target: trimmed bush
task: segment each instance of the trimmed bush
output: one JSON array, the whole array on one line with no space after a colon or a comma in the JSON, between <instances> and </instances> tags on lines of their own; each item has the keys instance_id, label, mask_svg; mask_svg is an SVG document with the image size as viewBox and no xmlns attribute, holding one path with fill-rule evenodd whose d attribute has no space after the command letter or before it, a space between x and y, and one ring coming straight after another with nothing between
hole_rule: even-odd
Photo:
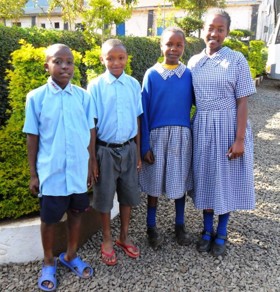
<instances>
[{"instance_id":1,"label":"trimmed bush","mask_svg":"<svg viewBox=\"0 0 280 292\"><path fill-rule=\"evenodd\" d=\"M249 41L249 44L240 40L245 35L244 31L237 30L230 34L230 38L228 38L224 41L223 45L240 52L244 55L247 60L249 65L252 78L259 76L265 73L265 69L267 58L267 49L264 42L260 40L253 40ZM250 34L246 31L247 32L246 37Z\"/></svg>"}]
</instances>

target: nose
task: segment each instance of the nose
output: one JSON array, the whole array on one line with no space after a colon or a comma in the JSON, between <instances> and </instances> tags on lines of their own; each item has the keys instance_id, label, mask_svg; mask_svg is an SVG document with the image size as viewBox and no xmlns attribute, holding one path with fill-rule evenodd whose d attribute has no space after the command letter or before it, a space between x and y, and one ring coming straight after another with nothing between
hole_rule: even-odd
<instances>
[{"instance_id":1,"label":"nose","mask_svg":"<svg viewBox=\"0 0 280 292\"><path fill-rule=\"evenodd\" d=\"M68 63L66 62L62 62L62 68L68 68Z\"/></svg>"},{"instance_id":2,"label":"nose","mask_svg":"<svg viewBox=\"0 0 280 292\"><path fill-rule=\"evenodd\" d=\"M211 35L216 35L218 31L217 29L213 29L211 32Z\"/></svg>"}]
</instances>

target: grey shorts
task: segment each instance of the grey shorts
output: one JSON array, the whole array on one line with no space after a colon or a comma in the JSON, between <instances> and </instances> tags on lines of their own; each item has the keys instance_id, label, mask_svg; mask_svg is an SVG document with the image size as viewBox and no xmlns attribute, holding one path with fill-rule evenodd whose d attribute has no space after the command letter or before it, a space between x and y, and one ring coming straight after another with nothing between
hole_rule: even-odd
<instances>
[{"instance_id":1,"label":"grey shorts","mask_svg":"<svg viewBox=\"0 0 280 292\"><path fill-rule=\"evenodd\" d=\"M135 206L140 203L140 189L138 183L137 160L137 150L135 142L133 141L128 144L119 148L112 148L104 146L96 145L97 151L97 159L99 167L99 176L98 181L93 188L93 207L97 210L103 213L109 213L113 207L113 201L116 192L117 194L119 205Z\"/></svg>"}]
</instances>

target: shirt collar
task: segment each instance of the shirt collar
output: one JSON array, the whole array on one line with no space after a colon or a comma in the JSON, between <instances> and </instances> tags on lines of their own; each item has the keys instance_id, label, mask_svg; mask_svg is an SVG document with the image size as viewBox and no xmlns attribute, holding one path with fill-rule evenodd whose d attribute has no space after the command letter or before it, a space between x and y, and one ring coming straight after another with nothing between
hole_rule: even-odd
<instances>
[{"instance_id":1,"label":"shirt collar","mask_svg":"<svg viewBox=\"0 0 280 292\"><path fill-rule=\"evenodd\" d=\"M48 83L51 90L54 94L59 93L57 92L62 92L62 91L66 92L70 94L74 93L73 92L72 84L69 82L65 88L63 89L59 86L53 81L51 75L48 79L47 83Z\"/></svg>"},{"instance_id":2,"label":"shirt collar","mask_svg":"<svg viewBox=\"0 0 280 292\"><path fill-rule=\"evenodd\" d=\"M174 74L177 75L178 78L181 78L186 69L186 65L182 64L184 63L179 62L179 64L177 68L170 70L163 67L162 64L158 63L157 62L154 66L154 69L159 73L164 80L173 76Z\"/></svg>"},{"instance_id":3,"label":"shirt collar","mask_svg":"<svg viewBox=\"0 0 280 292\"><path fill-rule=\"evenodd\" d=\"M126 77L125 79L126 74L123 70L123 73L119 76L121 77L117 78L113 75L112 75L108 69L107 69L104 74L105 79L107 83L111 84L117 81L121 82L123 84L125 83Z\"/></svg>"},{"instance_id":4,"label":"shirt collar","mask_svg":"<svg viewBox=\"0 0 280 292\"><path fill-rule=\"evenodd\" d=\"M227 47L222 47L220 50L213 54L214 55L208 56L206 53L206 49L203 50L200 55L201 55L201 58L199 62L198 63L199 66L201 67L205 64L207 60L212 59L215 65L215 66L219 65L223 60L226 53L227 53L228 49Z\"/></svg>"}]
</instances>

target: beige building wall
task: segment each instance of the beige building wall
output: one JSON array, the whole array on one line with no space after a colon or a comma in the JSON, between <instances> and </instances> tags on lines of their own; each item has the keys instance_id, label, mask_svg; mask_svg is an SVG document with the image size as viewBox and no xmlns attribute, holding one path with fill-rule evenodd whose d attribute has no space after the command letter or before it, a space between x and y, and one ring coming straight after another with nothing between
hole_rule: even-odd
<instances>
[{"instance_id":1,"label":"beige building wall","mask_svg":"<svg viewBox=\"0 0 280 292\"><path fill-rule=\"evenodd\" d=\"M157 27L166 27L170 25L170 19L185 17L186 13L185 11L174 8L169 1L159 0L138 0L138 3L134 10L130 19L125 22L125 35L134 36L138 36L157 35ZM260 4L262 0L246 1L231 0L233 1L227 1L227 5L226 9L230 14L232 21L231 29L245 29L250 30L254 7L255 6ZM59 14L59 9L52 15L47 15L47 7L43 7L45 8L40 10L36 9L31 13L20 19L19 22L21 27L31 27L34 23L38 27L44 27L48 29L55 29L64 30L64 23ZM15 21L7 20L5 25L10 26ZM152 26L149 20L149 14L152 15ZM116 28L114 27L111 34L116 34ZM79 23L82 21L78 20L74 23ZM112 1L117 3L117 0L112 0ZM75 27L71 28L75 30Z\"/></svg>"}]
</instances>

